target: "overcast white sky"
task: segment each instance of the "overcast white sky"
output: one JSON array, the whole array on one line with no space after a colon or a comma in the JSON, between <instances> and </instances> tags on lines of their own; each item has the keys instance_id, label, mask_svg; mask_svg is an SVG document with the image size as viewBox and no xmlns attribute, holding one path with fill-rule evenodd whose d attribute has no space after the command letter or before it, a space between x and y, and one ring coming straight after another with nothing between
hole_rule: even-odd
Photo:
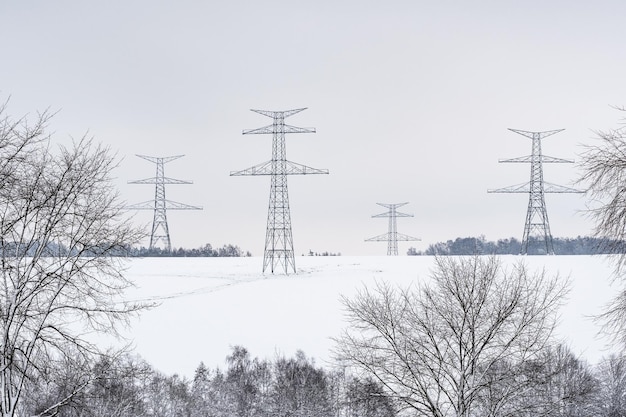
<instances>
[{"instance_id":1,"label":"overcast white sky","mask_svg":"<svg viewBox=\"0 0 626 417\"><path fill-rule=\"evenodd\" d=\"M271 135L241 136L241 130L263 126L272 121L248 109L284 110L306 106L310 109L287 120L292 125L317 128L317 134L287 136L287 157L292 161L330 170L330 176L294 176L289 179L295 252L330 251L350 255L386 254L386 243L366 243L363 239L387 232L387 220L370 218L386 210L374 203L411 203L401 209L416 216L398 220L398 232L422 238L421 242L401 243L400 252L457 237L485 235L489 239L522 236L528 198L526 194L487 194L487 190L529 181L528 164L498 164L498 159L529 155L530 139L508 132L507 127L531 131L567 129L543 142L545 155L575 159L583 144L592 142L593 131L616 127L621 115L610 106L626 104L626 56L624 52L626 2L620 1L330 1L197 1L117 0L102 2L59 0L0 2L0 96L11 97L9 110L16 116L47 108L60 111L51 125L59 142L88 133L117 151L124 158L117 174L122 195L130 204L151 199L155 190L146 185L127 185L127 181L154 176L155 166L133 155L142 154L156 156L187 155L166 165L166 176L194 181L193 185L168 186L168 199L204 207L203 211L168 211L173 247L234 243L258 256L263 252L269 189L268 177L229 177L229 173L270 159ZM591 223L579 213L586 207L582 196L549 194L547 204L553 236L568 237L590 234ZM569 186L578 174L574 165L545 165L545 180ZM149 225L151 217L146 211L136 218Z\"/></svg>"}]
</instances>

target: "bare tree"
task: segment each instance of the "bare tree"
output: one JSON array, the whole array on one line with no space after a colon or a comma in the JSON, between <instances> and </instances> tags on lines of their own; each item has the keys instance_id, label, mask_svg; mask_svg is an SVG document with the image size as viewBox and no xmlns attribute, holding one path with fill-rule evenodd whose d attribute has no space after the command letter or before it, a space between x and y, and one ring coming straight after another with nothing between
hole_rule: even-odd
<instances>
[{"instance_id":1,"label":"bare tree","mask_svg":"<svg viewBox=\"0 0 626 417\"><path fill-rule=\"evenodd\" d=\"M585 146L578 164L582 171L578 183L585 186L586 192L590 199L590 206L587 213L595 222L595 235L603 240L603 250L619 255L617 264L619 269L626 265L626 126L622 126L606 131L596 131L597 143ZM618 109L625 112L626 109Z\"/></svg>"},{"instance_id":2,"label":"bare tree","mask_svg":"<svg viewBox=\"0 0 626 417\"><path fill-rule=\"evenodd\" d=\"M626 125L614 129L596 132L597 142L586 147L580 158L579 163L582 173L578 182L585 185L590 201L587 213L595 224L594 235L602 239L603 251L615 255L616 277L621 279L626 265ZM600 318L604 325L604 331L616 341L626 344L626 289L622 289L614 299ZM623 107L619 111L626 111Z\"/></svg>"},{"instance_id":3,"label":"bare tree","mask_svg":"<svg viewBox=\"0 0 626 417\"><path fill-rule=\"evenodd\" d=\"M420 415L438 417L496 416L500 415L512 398L523 393L523 378L518 377L524 364L539 355L550 342L559 305L568 288L568 282L558 277L548 277L544 272L530 274L522 263L505 270L497 257L474 257L466 258L436 257L431 284L416 284L415 288L399 289L387 284L379 284L373 289L364 289L355 298L344 300L350 326L338 341L338 356L352 363L382 383L387 394L399 403L400 411L409 409ZM490 404L483 404L489 392L491 397Z\"/></svg>"},{"instance_id":4,"label":"bare tree","mask_svg":"<svg viewBox=\"0 0 626 417\"><path fill-rule=\"evenodd\" d=\"M122 302L122 292L132 284L123 275L123 259L118 255L141 238L141 234L127 221L110 177L116 163L114 155L106 148L84 137L69 147L53 148L45 131L50 114L39 114L32 123L26 118L15 121L8 116L4 105L0 111L0 279L0 416L5 417L19 415L19 402L29 381L42 378L46 362L60 360L66 355L83 355L86 359L99 351L89 337L92 332L116 333L119 325L144 306Z\"/></svg>"}]
</instances>

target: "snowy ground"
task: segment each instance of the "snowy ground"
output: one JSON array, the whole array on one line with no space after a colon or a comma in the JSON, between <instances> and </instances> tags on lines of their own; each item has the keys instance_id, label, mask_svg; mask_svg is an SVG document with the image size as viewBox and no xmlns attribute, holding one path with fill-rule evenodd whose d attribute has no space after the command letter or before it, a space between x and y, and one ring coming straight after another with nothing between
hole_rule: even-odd
<instances>
[{"instance_id":1,"label":"snowy ground","mask_svg":"<svg viewBox=\"0 0 626 417\"><path fill-rule=\"evenodd\" d=\"M132 325L127 334L136 351L157 369L169 374L176 373L190 377L201 360L209 367L223 367L231 346L242 345L254 356L271 358L278 353L291 357L299 348L323 366L332 360L333 337L338 335L344 326L341 298L351 296L361 287L385 280L402 286L428 280L433 263L433 257L300 257L296 258L298 274L289 276L262 274L262 259L258 257L246 258L148 258L131 260L127 274L138 286L127 294L129 299L157 299L159 306L142 314ZM616 291L610 282L612 267L605 257L575 256L534 256L528 257L504 256L504 263L509 264L523 260L532 271L545 269L549 272L571 277L573 285L567 304L563 308L558 333L575 352L591 362L595 362L607 353L604 340L597 337L598 328L590 317L599 312Z\"/></svg>"}]
</instances>

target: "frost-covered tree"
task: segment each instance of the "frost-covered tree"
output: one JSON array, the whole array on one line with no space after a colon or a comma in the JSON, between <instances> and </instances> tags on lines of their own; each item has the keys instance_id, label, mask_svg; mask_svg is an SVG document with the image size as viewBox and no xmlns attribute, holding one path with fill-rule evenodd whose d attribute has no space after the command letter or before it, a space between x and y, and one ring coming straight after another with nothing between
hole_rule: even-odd
<instances>
[{"instance_id":1,"label":"frost-covered tree","mask_svg":"<svg viewBox=\"0 0 626 417\"><path fill-rule=\"evenodd\" d=\"M626 261L626 125L617 128L606 131L597 132L597 140L594 144L586 146L579 163L582 173L579 183L584 184L590 201L588 214L595 221L595 236L603 239L605 250L616 255L616 269L618 278L623 280ZM622 344L626 344L626 289L622 288L619 295L614 298L613 302L605 312L603 318L607 333Z\"/></svg>"},{"instance_id":2,"label":"frost-covered tree","mask_svg":"<svg viewBox=\"0 0 626 417\"><path fill-rule=\"evenodd\" d=\"M297 351L295 358L278 358L274 364L274 382L271 394L271 404L270 415L281 417L327 417L331 415L331 407L329 399L329 392L328 379L324 370L315 366L314 362L301 351Z\"/></svg>"},{"instance_id":3,"label":"frost-covered tree","mask_svg":"<svg viewBox=\"0 0 626 417\"><path fill-rule=\"evenodd\" d=\"M70 147L54 147L45 131L50 115L43 113L32 121L27 118L12 120L4 106L0 108L0 274L0 413L0 417L18 416L20 401L29 383L46 377L47 364L81 357L87 360L100 352L89 337L91 331L115 333L120 325L143 306L121 302L121 294L131 283L124 277L121 251L138 241L141 235L126 219L120 202L111 181L111 173L116 165L115 158L108 149L86 138L77 141ZM55 404L47 404L54 411Z\"/></svg>"},{"instance_id":4,"label":"frost-covered tree","mask_svg":"<svg viewBox=\"0 0 626 417\"><path fill-rule=\"evenodd\" d=\"M583 417L598 415L596 399L599 391L598 386L598 380L590 366L583 360L579 359L566 347L562 345L556 345L522 366L517 378L520 392L511 398L509 404L505 405L505 410L511 410L521 417L549 416L556 417Z\"/></svg>"},{"instance_id":5,"label":"frost-covered tree","mask_svg":"<svg viewBox=\"0 0 626 417\"><path fill-rule=\"evenodd\" d=\"M499 416L508 399L520 394L519 376L526 363L540 356L549 344L555 324L557 310L567 290L567 282L557 277L549 277L543 272L531 274L521 262L509 269L504 268L497 257L471 257L467 258L437 257L431 281L411 288L401 289L382 283L371 289L364 288L356 297L345 300L349 326L338 342L338 355L369 374L384 386L385 392L406 410L425 416L442 417ZM491 403L484 404L489 392Z\"/></svg>"},{"instance_id":6,"label":"frost-covered tree","mask_svg":"<svg viewBox=\"0 0 626 417\"><path fill-rule=\"evenodd\" d=\"M605 247L618 255L618 267L626 266L626 195L625 191L626 183L626 126L622 125L614 129L596 132L596 141L592 144L586 145L578 163L582 173L577 183L585 186L586 192L590 200L588 214L595 223L595 235L604 240Z\"/></svg>"},{"instance_id":7,"label":"frost-covered tree","mask_svg":"<svg viewBox=\"0 0 626 417\"><path fill-rule=\"evenodd\" d=\"M169 417L190 416L192 403L189 384L187 380L175 374L170 376L155 371L150 378L150 382L147 388L148 393L145 405L146 411L144 415L152 417Z\"/></svg>"},{"instance_id":8,"label":"frost-covered tree","mask_svg":"<svg viewBox=\"0 0 626 417\"><path fill-rule=\"evenodd\" d=\"M255 373L255 361L250 356L248 350L240 346L235 346L227 359L228 368L225 377L225 386L228 397L227 405L229 409L225 410L227 415L233 415L237 417L251 417L255 415L258 410L260 398Z\"/></svg>"},{"instance_id":9,"label":"frost-covered tree","mask_svg":"<svg viewBox=\"0 0 626 417\"><path fill-rule=\"evenodd\" d=\"M598 411L597 415L603 417L620 417L626 415L626 357L616 355L612 355L607 358L603 359L597 368L597 378L599 382L599 391L596 402Z\"/></svg>"},{"instance_id":10,"label":"frost-covered tree","mask_svg":"<svg viewBox=\"0 0 626 417\"><path fill-rule=\"evenodd\" d=\"M202 361L195 371L191 387L190 398L191 402L190 411L190 417L203 417L209 415L209 410L214 400L212 397L211 382L211 376L210 371Z\"/></svg>"}]
</instances>

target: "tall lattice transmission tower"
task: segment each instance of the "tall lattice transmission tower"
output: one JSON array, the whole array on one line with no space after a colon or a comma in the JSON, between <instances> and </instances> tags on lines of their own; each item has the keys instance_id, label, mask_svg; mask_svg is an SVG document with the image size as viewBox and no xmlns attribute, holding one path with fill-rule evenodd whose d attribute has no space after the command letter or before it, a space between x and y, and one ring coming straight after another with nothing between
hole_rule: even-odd
<instances>
[{"instance_id":1,"label":"tall lattice transmission tower","mask_svg":"<svg viewBox=\"0 0 626 417\"><path fill-rule=\"evenodd\" d=\"M388 243L387 256L398 256L398 241L418 241L421 239L405 235L397 232L397 217L413 217L413 215L402 213L397 211L397 208L408 204L408 202L404 203L393 204L375 203L381 206L388 208L388 212L371 216L375 218L385 217L389 218L388 225L388 233L373 237L365 240L372 242L387 241Z\"/></svg>"},{"instance_id":2,"label":"tall lattice transmission tower","mask_svg":"<svg viewBox=\"0 0 626 417\"><path fill-rule=\"evenodd\" d=\"M541 139L563 131L563 129L539 132L533 132L509 129L513 132L532 139L532 154L528 156L498 160L502 163L530 163L530 182L498 189L488 190L489 193L529 193L529 200L520 253L528 255L529 242L534 238L539 242L543 241L546 254L554 254L554 250L545 201L545 193L582 193L583 191L568 187L552 184L544 181L543 172L543 163L573 163L573 160L551 157L542 154Z\"/></svg>"},{"instance_id":3,"label":"tall lattice transmission tower","mask_svg":"<svg viewBox=\"0 0 626 417\"><path fill-rule=\"evenodd\" d=\"M286 125L284 119L307 109L301 108L291 110L281 111L252 110L252 111L273 119L273 124L255 129L244 130L242 134L273 134L272 159L244 170L231 172L230 176L246 176L267 175L271 177L269 204L263 264L263 273L269 267L273 274L280 266L286 275L290 269L296 273L287 183L287 175L329 174L327 169L316 169L286 160L285 134L292 133L315 133L315 128L303 128Z\"/></svg>"},{"instance_id":4,"label":"tall lattice transmission tower","mask_svg":"<svg viewBox=\"0 0 626 417\"><path fill-rule=\"evenodd\" d=\"M171 251L171 243L169 229L167 219L167 210L202 210L202 207L189 205L168 200L165 197L165 184L192 184L192 182L165 177L164 172L164 164L184 156L180 155L165 157L157 157L141 155L135 155L141 158L147 160L156 164L156 177L139 180L129 181L128 184L155 184L155 199L131 205L127 207L128 209L141 210L153 210L154 214L149 249L155 249L161 241L166 251Z\"/></svg>"}]
</instances>

